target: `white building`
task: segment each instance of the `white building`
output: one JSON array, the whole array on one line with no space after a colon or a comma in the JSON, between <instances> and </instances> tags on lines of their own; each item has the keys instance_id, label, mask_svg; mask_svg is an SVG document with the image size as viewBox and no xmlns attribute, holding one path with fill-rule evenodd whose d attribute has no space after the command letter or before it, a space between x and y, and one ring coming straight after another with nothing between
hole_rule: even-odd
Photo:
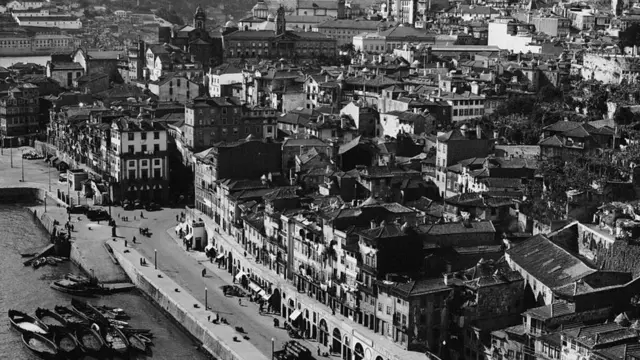
<instances>
[{"instance_id":1,"label":"white building","mask_svg":"<svg viewBox=\"0 0 640 360\"><path fill-rule=\"evenodd\" d=\"M542 50L542 46L536 43L533 33L535 30L534 26L530 24L517 22L510 18L499 18L488 24L488 46L496 46L503 50L509 50L518 53L520 52L525 53L530 52L538 55Z\"/></svg>"},{"instance_id":2,"label":"white building","mask_svg":"<svg viewBox=\"0 0 640 360\"><path fill-rule=\"evenodd\" d=\"M78 18L71 16L20 16L15 18L19 26L47 27L56 27L62 29L82 29L82 23Z\"/></svg>"},{"instance_id":3,"label":"white building","mask_svg":"<svg viewBox=\"0 0 640 360\"><path fill-rule=\"evenodd\" d=\"M6 4L6 8L9 9L14 10L18 10L35 9L43 7L45 3L44 1L34 1L28 0L24 1L14 0Z\"/></svg>"},{"instance_id":4,"label":"white building","mask_svg":"<svg viewBox=\"0 0 640 360\"><path fill-rule=\"evenodd\" d=\"M230 64L223 64L214 68L210 69L206 76L206 81L208 85L209 96L213 97L230 96L232 95L230 86L236 84L242 84L243 77L242 70Z\"/></svg>"},{"instance_id":5,"label":"white building","mask_svg":"<svg viewBox=\"0 0 640 360\"><path fill-rule=\"evenodd\" d=\"M169 166L167 129L158 122L127 118L122 118L113 122L111 127L110 172L111 177L119 185L114 185L115 199L124 200L124 199L133 200L164 202L168 196Z\"/></svg>"}]
</instances>

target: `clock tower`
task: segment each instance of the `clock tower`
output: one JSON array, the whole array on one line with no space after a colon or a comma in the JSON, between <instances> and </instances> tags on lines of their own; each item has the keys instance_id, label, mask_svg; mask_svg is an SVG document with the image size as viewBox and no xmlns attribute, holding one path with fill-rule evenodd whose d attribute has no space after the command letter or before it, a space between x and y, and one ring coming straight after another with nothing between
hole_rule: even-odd
<instances>
[{"instance_id":1,"label":"clock tower","mask_svg":"<svg viewBox=\"0 0 640 360\"><path fill-rule=\"evenodd\" d=\"M193 25L195 29L200 29L205 30L206 15L205 11L199 6L198 6L194 15L193 21Z\"/></svg>"}]
</instances>

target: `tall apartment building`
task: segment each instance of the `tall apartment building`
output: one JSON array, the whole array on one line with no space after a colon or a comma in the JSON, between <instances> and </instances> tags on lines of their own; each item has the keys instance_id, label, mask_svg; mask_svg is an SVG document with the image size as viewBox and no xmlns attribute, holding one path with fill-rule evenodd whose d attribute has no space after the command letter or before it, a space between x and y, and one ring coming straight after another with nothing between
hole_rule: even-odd
<instances>
[{"instance_id":1,"label":"tall apartment building","mask_svg":"<svg viewBox=\"0 0 640 360\"><path fill-rule=\"evenodd\" d=\"M38 87L27 83L16 86L4 91L0 92L0 137L24 136L36 133L38 129L39 95Z\"/></svg>"},{"instance_id":2,"label":"tall apartment building","mask_svg":"<svg viewBox=\"0 0 640 360\"><path fill-rule=\"evenodd\" d=\"M169 197L169 160L167 148L168 141L166 128L158 122L127 118L121 118L112 122L111 129L110 167L109 171L112 183L113 199L122 201L126 199L132 201L139 200L143 201L166 202Z\"/></svg>"},{"instance_id":3,"label":"tall apartment building","mask_svg":"<svg viewBox=\"0 0 640 360\"><path fill-rule=\"evenodd\" d=\"M184 143L196 152L201 151L219 142L224 141L230 142L245 138L250 135L256 138L275 138L276 132L276 114L275 109L259 107L245 107L237 97L217 97L211 98L199 97L188 103L185 107L185 120Z\"/></svg>"}]
</instances>

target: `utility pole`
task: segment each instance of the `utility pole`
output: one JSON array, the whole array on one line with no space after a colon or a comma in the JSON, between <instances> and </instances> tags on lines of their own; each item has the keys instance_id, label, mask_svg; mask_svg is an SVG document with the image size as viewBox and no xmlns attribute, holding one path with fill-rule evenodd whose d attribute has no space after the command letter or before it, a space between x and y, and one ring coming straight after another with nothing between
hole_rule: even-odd
<instances>
[{"instance_id":1,"label":"utility pole","mask_svg":"<svg viewBox=\"0 0 640 360\"><path fill-rule=\"evenodd\" d=\"M12 146L10 146L10 156L11 168L13 168L13 161L12 150Z\"/></svg>"},{"instance_id":2,"label":"utility pole","mask_svg":"<svg viewBox=\"0 0 640 360\"><path fill-rule=\"evenodd\" d=\"M21 169L22 175L22 182L26 181L24 179L24 151L22 151Z\"/></svg>"}]
</instances>

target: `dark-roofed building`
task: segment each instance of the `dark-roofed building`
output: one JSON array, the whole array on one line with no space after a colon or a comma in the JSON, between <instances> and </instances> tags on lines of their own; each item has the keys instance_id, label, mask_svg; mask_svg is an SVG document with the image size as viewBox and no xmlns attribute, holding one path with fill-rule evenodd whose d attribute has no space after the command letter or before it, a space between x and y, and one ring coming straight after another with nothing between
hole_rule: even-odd
<instances>
[{"instance_id":1,"label":"dark-roofed building","mask_svg":"<svg viewBox=\"0 0 640 360\"><path fill-rule=\"evenodd\" d=\"M118 63L121 57L124 57L124 52L118 51L104 51L79 48L71 55L71 62L80 64L84 70L84 74L101 73L107 74L110 81L120 82L122 79L118 70Z\"/></svg>"},{"instance_id":2,"label":"dark-roofed building","mask_svg":"<svg viewBox=\"0 0 640 360\"><path fill-rule=\"evenodd\" d=\"M467 221L465 222L456 222L432 224L424 224L417 226L416 230L422 240L423 249L429 249L434 246L441 247L468 247L494 245L498 243L495 237L496 231L491 221L479 221L473 222Z\"/></svg>"},{"instance_id":3,"label":"dark-roofed building","mask_svg":"<svg viewBox=\"0 0 640 360\"><path fill-rule=\"evenodd\" d=\"M281 168L281 144L276 142L271 139L257 139L250 136L245 139L241 139L233 142L219 142L209 149L196 154L197 166L200 167L202 172L207 172L214 180L223 179L255 179L272 172L280 172Z\"/></svg>"},{"instance_id":4,"label":"dark-roofed building","mask_svg":"<svg viewBox=\"0 0 640 360\"><path fill-rule=\"evenodd\" d=\"M536 301L539 305L550 304L557 298L556 290L565 286L574 284L589 275L597 271L575 255L543 235L536 235L512 247L506 251L506 258L512 268L520 272L522 276L526 279L526 283L530 288Z\"/></svg>"},{"instance_id":5,"label":"dark-roofed building","mask_svg":"<svg viewBox=\"0 0 640 360\"><path fill-rule=\"evenodd\" d=\"M38 131L39 125L38 113L39 113L39 97L38 87L29 83L25 83L16 86L12 86L8 89L0 92L0 135L6 143L18 144L18 141L4 139L4 137L23 137L22 143L28 136L35 136ZM2 147L7 146L3 142Z\"/></svg>"},{"instance_id":6,"label":"dark-roofed building","mask_svg":"<svg viewBox=\"0 0 640 360\"><path fill-rule=\"evenodd\" d=\"M146 120L126 118L121 118L113 121L111 125L110 154L112 158L111 165L108 170L111 180L114 201L122 201L127 200L132 202L138 200L144 203L152 201L158 203L166 203L169 199L169 181L170 177L169 164L167 130L161 123Z\"/></svg>"},{"instance_id":7,"label":"dark-roofed building","mask_svg":"<svg viewBox=\"0 0 640 360\"><path fill-rule=\"evenodd\" d=\"M395 137L400 133L413 134L419 135L425 133L429 133L435 129L436 123L435 118L429 114L422 115L424 114L408 111L393 111L380 114L380 125L382 128L382 135L386 136Z\"/></svg>"},{"instance_id":8,"label":"dark-roofed building","mask_svg":"<svg viewBox=\"0 0 640 360\"><path fill-rule=\"evenodd\" d=\"M46 73L47 77L57 81L62 87L67 88L72 88L74 80L84 75L85 71L83 67L79 63L73 62L55 62L49 61L46 65Z\"/></svg>"},{"instance_id":9,"label":"dark-roofed building","mask_svg":"<svg viewBox=\"0 0 640 360\"><path fill-rule=\"evenodd\" d=\"M635 329L624 327L615 323L603 324L577 327L562 331L561 334L563 344L562 351L566 357L582 358L581 357L591 358L595 351L605 348L627 343L628 344L637 343L639 338L638 331Z\"/></svg>"},{"instance_id":10,"label":"dark-roofed building","mask_svg":"<svg viewBox=\"0 0 640 360\"><path fill-rule=\"evenodd\" d=\"M364 32L372 32L377 30L382 23L378 20L354 19L330 19L314 26L313 28L318 30L318 32L326 35L331 38L336 40L338 46L352 43L353 37L354 36Z\"/></svg>"},{"instance_id":11,"label":"dark-roofed building","mask_svg":"<svg viewBox=\"0 0 640 360\"><path fill-rule=\"evenodd\" d=\"M565 160L575 157L586 156L590 156L594 154L598 148L611 148L616 138L615 130L607 126L597 128L587 123L583 123L571 121L559 121L543 128L543 134L544 138L539 142L541 156L548 158L557 157L561 158Z\"/></svg>"},{"instance_id":12,"label":"dark-roofed building","mask_svg":"<svg viewBox=\"0 0 640 360\"><path fill-rule=\"evenodd\" d=\"M337 54L336 41L323 34L315 32L295 32L286 30L285 15L284 7L280 7L276 14L275 23L276 31L268 30L246 31L236 31L224 36L225 48L225 55L229 58L292 58L296 57L301 58L310 58L321 57L332 58Z\"/></svg>"},{"instance_id":13,"label":"dark-roofed building","mask_svg":"<svg viewBox=\"0 0 640 360\"><path fill-rule=\"evenodd\" d=\"M282 146L282 169L285 176L290 176L289 172L293 169L295 170L296 166L296 156L309 151L313 148L319 153L324 153L330 158L334 157L332 145L320 139L314 138L288 138L283 141Z\"/></svg>"},{"instance_id":14,"label":"dark-roofed building","mask_svg":"<svg viewBox=\"0 0 640 360\"><path fill-rule=\"evenodd\" d=\"M183 140L186 146L192 148L194 152L199 152L221 141L233 142L251 136L256 139L269 138L275 138L275 109L244 106L238 98L232 97L197 97L185 105L185 130L183 136Z\"/></svg>"}]
</instances>

